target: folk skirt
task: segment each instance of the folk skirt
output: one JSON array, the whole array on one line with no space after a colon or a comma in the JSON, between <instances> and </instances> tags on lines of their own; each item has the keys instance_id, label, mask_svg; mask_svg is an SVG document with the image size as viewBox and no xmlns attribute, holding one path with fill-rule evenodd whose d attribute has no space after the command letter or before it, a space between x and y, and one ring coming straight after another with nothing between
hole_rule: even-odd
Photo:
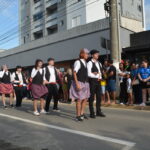
<instances>
[{"instance_id":1,"label":"folk skirt","mask_svg":"<svg viewBox=\"0 0 150 150\"><path fill-rule=\"evenodd\" d=\"M84 100L89 98L90 96L90 90L89 83L88 82L82 83L84 82L78 82L81 88L79 91L77 90L75 82L73 81L70 88L70 99L77 100Z\"/></svg>"},{"instance_id":2,"label":"folk skirt","mask_svg":"<svg viewBox=\"0 0 150 150\"><path fill-rule=\"evenodd\" d=\"M32 84L31 87L31 92L34 99L42 99L40 98L46 99L48 92L48 90L46 86L44 85Z\"/></svg>"},{"instance_id":3,"label":"folk skirt","mask_svg":"<svg viewBox=\"0 0 150 150\"><path fill-rule=\"evenodd\" d=\"M0 93L3 94L9 94L13 93L14 89L13 91L13 85L12 84L8 84L0 83Z\"/></svg>"}]
</instances>

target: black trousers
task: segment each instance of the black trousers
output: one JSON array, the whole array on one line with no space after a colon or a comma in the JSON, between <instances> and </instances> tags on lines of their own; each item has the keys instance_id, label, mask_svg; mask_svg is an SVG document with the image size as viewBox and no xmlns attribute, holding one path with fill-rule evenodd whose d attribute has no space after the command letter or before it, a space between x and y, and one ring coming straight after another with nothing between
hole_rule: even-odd
<instances>
[{"instance_id":1,"label":"black trousers","mask_svg":"<svg viewBox=\"0 0 150 150\"><path fill-rule=\"evenodd\" d=\"M101 113L101 86L98 80L94 79L90 79L89 81L90 85L90 95L91 93L89 100L89 106L90 114L93 115L95 114L94 109L93 102L94 104L94 98L96 94L96 112L97 114Z\"/></svg>"},{"instance_id":2,"label":"black trousers","mask_svg":"<svg viewBox=\"0 0 150 150\"><path fill-rule=\"evenodd\" d=\"M120 103L122 103L126 104L128 100L127 87L125 82L121 82L123 83L120 83L120 93L119 97L120 99Z\"/></svg>"},{"instance_id":3,"label":"black trousers","mask_svg":"<svg viewBox=\"0 0 150 150\"><path fill-rule=\"evenodd\" d=\"M142 102L142 90L140 85L139 84L137 85L133 85L133 92L135 100L134 103L137 104L141 104Z\"/></svg>"},{"instance_id":4,"label":"black trousers","mask_svg":"<svg viewBox=\"0 0 150 150\"><path fill-rule=\"evenodd\" d=\"M58 107L58 89L56 84L49 84L47 85L48 91L48 95L46 101L45 110L48 111L49 111L49 108L52 97L53 97L54 101L54 104L53 109L57 109Z\"/></svg>"},{"instance_id":5,"label":"black trousers","mask_svg":"<svg viewBox=\"0 0 150 150\"><path fill-rule=\"evenodd\" d=\"M14 87L15 92L16 96L16 107L21 107L22 104L22 100L25 95L26 91L26 87Z\"/></svg>"}]
</instances>

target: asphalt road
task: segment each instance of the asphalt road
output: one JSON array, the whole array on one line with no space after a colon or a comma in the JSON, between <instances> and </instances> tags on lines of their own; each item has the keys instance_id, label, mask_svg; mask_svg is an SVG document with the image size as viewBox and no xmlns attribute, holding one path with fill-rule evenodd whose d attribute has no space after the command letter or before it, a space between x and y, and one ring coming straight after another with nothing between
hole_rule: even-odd
<instances>
[{"instance_id":1,"label":"asphalt road","mask_svg":"<svg viewBox=\"0 0 150 150\"><path fill-rule=\"evenodd\" d=\"M75 106L69 105L60 104L61 113L51 112L47 115L42 115L38 117L32 115L32 107L31 103L24 103L23 108L19 109L12 109L4 110L0 107L0 150L78 150L129 150L150 150L150 118L150 112L133 110L114 109L108 108L103 108L103 112L108 116L105 118L99 118L86 120L83 122L77 122L74 120L75 116ZM87 111L88 114L88 108Z\"/></svg>"}]
</instances>

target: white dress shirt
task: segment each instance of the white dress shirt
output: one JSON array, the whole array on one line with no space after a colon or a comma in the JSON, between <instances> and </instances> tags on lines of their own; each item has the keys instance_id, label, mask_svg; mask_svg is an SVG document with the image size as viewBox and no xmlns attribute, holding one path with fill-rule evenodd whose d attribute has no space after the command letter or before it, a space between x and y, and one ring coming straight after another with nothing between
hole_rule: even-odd
<instances>
[{"instance_id":1,"label":"white dress shirt","mask_svg":"<svg viewBox=\"0 0 150 150\"><path fill-rule=\"evenodd\" d=\"M38 70L34 68L33 67L31 74L31 78L34 78L38 72L39 71L42 76L43 70L41 67L39 70Z\"/></svg>"},{"instance_id":2,"label":"white dress shirt","mask_svg":"<svg viewBox=\"0 0 150 150\"><path fill-rule=\"evenodd\" d=\"M79 60L78 60L76 61L75 61L74 66L74 70L77 74L80 68L81 68L81 64ZM84 59L80 59L84 65L86 68L86 61Z\"/></svg>"},{"instance_id":3,"label":"white dress shirt","mask_svg":"<svg viewBox=\"0 0 150 150\"><path fill-rule=\"evenodd\" d=\"M103 79L102 78L102 74L100 68L100 64L101 66L100 62L96 61L94 61L93 59L87 63L88 75L88 77L93 78ZM93 72L92 74L93 61L94 62L98 70L98 74L96 76Z\"/></svg>"},{"instance_id":4,"label":"white dress shirt","mask_svg":"<svg viewBox=\"0 0 150 150\"><path fill-rule=\"evenodd\" d=\"M50 78L48 82L51 83L56 83L56 79L55 68L54 66L50 66L49 64L48 69L50 73ZM44 80L46 80L46 76L45 78L46 72L46 68L44 68Z\"/></svg>"},{"instance_id":5,"label":"white dress shirt","mask_svg":"<svg viewBox=\"0 0 150 150\"><path fill-rule=\"evenodd\" d=\"M20 83L18 84L21 85L26 86L26 85L23 81L22 73L16 72L17 76L18 74L19 81L17 80L15 80L16 74L15 76L15 72L13 73L11 78L12 82L16 83ZM14 84L14 86L18 86L16 85Z\"/></svg>"},{"instance_id":6,"label":"white dress shirt","mask_svg":"<svg viewBox=\"0 0 150 150\"><path fill-rule=\"evenodd\" d=\"M6 71L0 71L0 78L4 78L3 77L6 72L6 75L10 74L9 73L9 71L5 72ZM10 75L11 77L11 74Z\"/></svg>"}]
</instances>

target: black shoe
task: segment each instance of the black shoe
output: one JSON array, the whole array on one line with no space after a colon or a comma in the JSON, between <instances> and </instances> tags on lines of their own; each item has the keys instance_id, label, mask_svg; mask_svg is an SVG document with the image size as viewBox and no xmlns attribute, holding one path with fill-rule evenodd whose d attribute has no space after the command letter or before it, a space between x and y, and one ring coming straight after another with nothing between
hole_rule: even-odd
<instances>
[{"instance_id":1,"label":"black shoe","mask_svg":"<svg viewBox=\"0 0 150 150\"><path fill-rule=\"evenodd\" d=\"M80 117L82 116L77 116L76 119L76 121L82 121L84 120Z\"/></svg>"},{"instance_id":2,"label":"black shoe","mask_svg":"<svg viewBox=\"0 0 150 150\"><path fill-rule=\"evenodd\" d=\"M87 119L88 121L88 117L84 114L80 116L82 117L80 118Z\"/></svg>"},{"instance_id":3,"label":"black shoe","mask_svg":"<svg viewBox=\"0 0 150 150\"><path fill-rule=\"evenodd\" d=\"M90 118L96 119L94 118L96 118L95 114L90 114Z\"/></svg>"},{"instance_id":4,"label":"black shoe","mask_svg":"<svg viewBox=\"0 0 150 150\"><path fill-rule=\"evenodd\" d=\"M55 112L59 112L61 111L57 108L53 108L53 111Z\"/></svg>"},{"instance_id":5,"label":"black shoe","mask_svg":"<svg viewBox=\"0 0 150 150\"><path fill-rule=\"evenodd\" d=\"M101 117L106 117L106 115L104 113L100 112L101 113L97 113L96 116Z\"/></svg>"},{"instance_id":6,"label":"black shoe","mask_svg":"<svg viewBox=\"0 0 150 150\"><path fill-rule=\"evenodd\" d=\"M4 109L8 109L8 108L5 104Z\"/></svg>"},{"instance_id":7,"label":"black shoe","mask_svg":"<svg viewBox=\"0 0 150 150\"><path fill-rule=\"evenodd\" d=\"M14 105L12 104L8 106L11 108L14 108Z\"/></svg>"}]
</instances>

